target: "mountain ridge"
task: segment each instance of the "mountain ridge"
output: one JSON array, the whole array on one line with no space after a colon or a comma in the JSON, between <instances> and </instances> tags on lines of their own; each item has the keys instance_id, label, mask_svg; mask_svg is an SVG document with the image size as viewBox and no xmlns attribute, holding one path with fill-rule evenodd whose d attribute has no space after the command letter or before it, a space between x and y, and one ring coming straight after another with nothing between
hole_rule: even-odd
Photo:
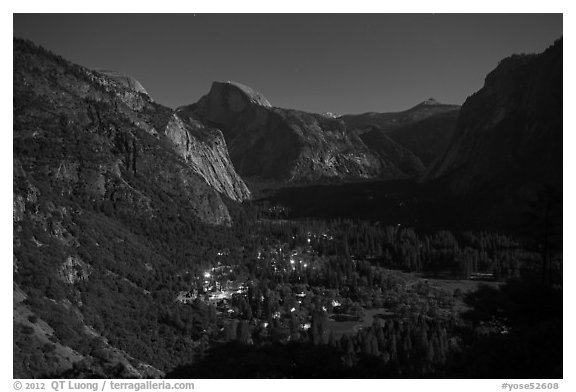
<instances>
[{"instance_id":1,"label":"mountain ridge","mask_svg":"<svg viewBox=\"0 0 576 392\"><path fill-rule=\"evenodd\" d=\"M388 131L396 127L413 123L427 118L434 115L459 110L461 106L454 104L449 104L441 103L433 98L429 98L405 110L390 112L368 112L357 114L345 114L340 116L348 125L356 129L364 129L376 127L384 131Z\"/></svg>"},{"instance_id":2,"label":"mountain ridge","mask_svg":"<svg viewBox=\"0 0 576 392\"><path fill-rule=\"evenodd\" d=\"M454 128L460 109L460 105L444 104L433 98L429 98L410 108L397 112L387 112L383 113L371 112L355 115L351 114L340 116L347 126L360 134L367 133L382 133L417 156L425 167L433 161L446 149Z\"/></svg>"},{"instance_id":3,"label":"mountain ridge","mask_svg":"<svg viewBox=\"0 0 576 392\"><path fill-rule=\"evenodd\" d=\"M312 182L328 178L336 178L342 180L368 178L380 178L384 179L413 177L422 172L424 168L421 162L408 150L388 138L382 139L380 145L387 144L387 148L376 150L365 144L356 132L349 132L344 122L339 118L272 106L264 96L252 89L242 90L232 83L214 82L209 92L196 103L178 108L177 111L211 126L221 129L228 145L232 161L239 172L245 178L258 178L288 182ZM385 151L396 151L395 155L388 156ZM401 170L397 158L403 161Z\"/></svg>"}]
</instances>

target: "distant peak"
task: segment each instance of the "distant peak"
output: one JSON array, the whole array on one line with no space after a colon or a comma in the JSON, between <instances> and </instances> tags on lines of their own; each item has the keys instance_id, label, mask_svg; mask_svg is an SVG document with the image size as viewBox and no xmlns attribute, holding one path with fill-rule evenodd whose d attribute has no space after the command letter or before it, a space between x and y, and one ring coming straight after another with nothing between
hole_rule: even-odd
<instances>
[{"instance_id":1,"label":"distant peak","mask_svg":"<svg viewBox=\"0 0 576 392\"><path fill-rule=\"evenodd\" d=\"M443 104L433 98L428 98L419 105L441 105Z\"/></svg>"}]
</instances>

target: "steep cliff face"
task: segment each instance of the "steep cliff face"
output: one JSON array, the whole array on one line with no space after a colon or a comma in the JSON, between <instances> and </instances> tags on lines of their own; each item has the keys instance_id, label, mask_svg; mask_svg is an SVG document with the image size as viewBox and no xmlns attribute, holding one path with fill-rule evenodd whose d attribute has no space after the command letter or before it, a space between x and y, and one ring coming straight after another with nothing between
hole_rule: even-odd
<instances>
[{"instance_id":1,"label":"steep cliff face","mask_svg":"<svg viewBox=\"0 0 576 392\"><path fill-rule=\"evenodd\" d=\"M415 175L422 170L422 165L415 156L400 168L394 157L386 155L386 150L375 151L364 143L356 133L347 131L345 123L339 119L300 111L273 107L263 95L248 87L232 82L223 83L215 82L212 86L210 92L196 103L179 109L179 115L200 120L204 123L221 129L227 142L232 160L239 173L246 178L300 182L307 182L330 178L344 179L361 178L401 178ZM411 155L411 153L391 140L386 142L394 145L393 150L401 150L403 155Z\"/></svg>"},{"instance_id":2,"label":"steep cliff face","mask_svg":"<svg viewBox=\"0 0 576 392\"><path fill-rule=\"evenodd\" d=\"M213 188L232 199L240 202L250 198L251 194L247 186L236 172L230 160L226 143L222 134L218 129L209 128L192 118L187 118L185 122L175 112L164 129L164 133L168 139L172 141L180 155L186 160L187 164L191 167Z\"/></svg>"},{"instance_id":3,"label":"steep cliff face","mask_svg":"<svg viewBox=\"0 0 576 392\"><path fill-rule=\"evenodd\" d=\"M483 88L468 98L461 110L454 136L446 153L434 163L424 178L425 182L436 180L445 182L454 193L463 194L486 190L492 187L503 187L514 189L546 185L562 189L562 39L540 55L516 55L503 60L487 77Z\"/></svg>"}]
</instances>

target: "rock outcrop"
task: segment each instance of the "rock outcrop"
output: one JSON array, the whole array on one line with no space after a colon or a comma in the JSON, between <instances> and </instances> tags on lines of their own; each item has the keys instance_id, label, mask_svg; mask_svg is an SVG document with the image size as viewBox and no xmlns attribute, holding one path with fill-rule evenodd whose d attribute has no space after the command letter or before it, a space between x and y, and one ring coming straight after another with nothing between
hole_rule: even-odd
<instances>
[{"instance_id":1,"label":"rock outcrop","mask_svg":"<svg viewBox=\"0 0 576 392\"><path fill-rule=\"evenodd\" d=\"M221 193L236 201L243 201L251 197L250 190L236 172L230 160L226 143L222 134L218 129L209 128L193 118L188 118L184 122L178 114L174 113L163 131L166 137L173 142L178 152L186 161L208 184Z\"/></svg>"},{"instance_id":2,"label":"rock outcrop","mask_svg":"<svg viewBox=\"0 0 576 392\"><path fill-rule=\"evenodd\" d=\"M91 273L91 267L87 264L80 258L75 256L69 256L64 263L60 266L59 271L59 277L64 283L73 284L80 281L88 279Z\"/></svg>"},{"instance_id":3,"label":"rock outcrop","mask_svg":"<svg viewBox=\"0 0 576 392\"><path fill-rule=\"evenodd\" d=\"M345 123L339 119L323 115L273 107L263 95L250 88L231 82L222 83L214 82L209 93L194 104L178 109L178 115L191 120L196 119L207 125L221 129L227 143L234 166L244 178L289 182L312 182L324 179L395 178L413 177L422 171L422 166L418 159L409 151L389 139L385 141L389 148L384 149L367 146L359 135L347 129ZM411 156L400 165L396 160L397 155L389 156L386 152L393 150L404 156Z\"/></svg>"},{"instance_id":4,"label":"rock outcrop","mask_svg":"<svg viewBox=\"0 0 576 392\"><path fill-rule=\"evenodd\" d=\"M118 72L110 70L99 70L98 72L107 76L116 81L120 83L127 88L138 93L141 93L146 95L152 99L146 90L139 81L135 79L130 76L122 74Z\"/></svg>"},{"instance_id":5,"label":"rock outcrop","mask_svg":"<svg viewBox=\"0 0 576 392\"><path fill-rule=\"evenodd\" d=\"M468 194L497 188L521 189L544 185L562 189L562 132L563 126L562 117L562 39L540 55L515 55L505 59L486 78L484 87L467 99L461 110L454 136L445 154L433 164L424 177L424 181L439 181L445 183L455 194Z\"/></svg>"}]
</instances>

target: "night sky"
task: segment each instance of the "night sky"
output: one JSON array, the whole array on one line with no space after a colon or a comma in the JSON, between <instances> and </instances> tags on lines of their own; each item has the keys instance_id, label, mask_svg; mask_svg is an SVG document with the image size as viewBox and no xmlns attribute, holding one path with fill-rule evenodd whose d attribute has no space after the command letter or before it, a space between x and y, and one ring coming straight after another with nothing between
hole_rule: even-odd
<instances>
[{"instance_id":1,"label":"night sky","mask_svg":"<svg viewBox=\"0 0 576 392\"><path fill-rule=\"evenodd\" d=\"M234 80L252 87L264 94L273 105L316 112L357 113L372 111L382 112L406 109L430 97L446 103L462 104L466 98L481 87L486 74L496 66L499 60L512 54L541 52L562 35L562 14L486 15L352 14L306 15L291 14L183 15L156 14L126 15L47 15L14 15L14 36L27 38L76 63L95 69L112 69L132 76L139 80L157 102L172 107L193 103L208 92L212 81Z\"/></svg>"}]
</instances>

